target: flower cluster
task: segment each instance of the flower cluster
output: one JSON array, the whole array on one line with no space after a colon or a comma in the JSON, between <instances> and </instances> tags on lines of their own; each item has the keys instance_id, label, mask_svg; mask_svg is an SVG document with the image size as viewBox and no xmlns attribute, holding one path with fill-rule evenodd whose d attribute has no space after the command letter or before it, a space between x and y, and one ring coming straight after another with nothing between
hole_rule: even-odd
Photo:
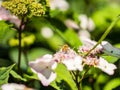
<instances>
[{"instance_id":1,"label":"flower cluster","mask_svg":"<svg viewBox=\"0 0 120 90\"><path fill-rule=\"evenodd\" d=\"M113 75L114 73L115 68L116 70L116 66L113 64L109 63L103 58L98 56L98 54L104 53L103 52L104 48L103 50L102 46L99 45L92 51L86 56L85 56L94 45L94 44L93 43L95 42L91 41L89 43L93 44L91 47L85 46L87 45L82 46L78 49L78 53L72 49L67 45L65 45L57 52L53 55L48 55L50 54L44 55L44 56L40 58L35 61L31 61L29 64L33 71L38 74L38 78L39 77L41 82L44 86L48 86L51 82L55 80L56 76L55 71L54 71L57 66L57 64L61 63L64 64L69 71L79 71L79 72L83 71L85 65L92 66L100 69L106 73L110 75Z\"/></svg>"},{"instance_id":2,"label":"flower cluster","mask_svg":"<svg viewBox=\"0 0 120 90\"><path fill-rule=\"evenodd\" d=\"M39 3L35 0L11 0L9 1L4 1L2 4L2 6L9 10L15 15L19 17L25 16L26 15L28 17L37 16L41 16L45 14L44 6L40 3Z\"/></svg>"}]
</instances>

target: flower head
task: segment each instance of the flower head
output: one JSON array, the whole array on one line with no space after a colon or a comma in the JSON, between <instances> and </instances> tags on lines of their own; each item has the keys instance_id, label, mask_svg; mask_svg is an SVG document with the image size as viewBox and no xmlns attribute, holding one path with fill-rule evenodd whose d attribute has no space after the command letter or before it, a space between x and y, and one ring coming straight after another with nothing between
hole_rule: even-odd
<instances>
[{"instance_id":1,"label":"flower head","mask_svg":"<svg viewBox=\"0 0 120 90\"><path fill-rule=\"evenodd\" d=\"M4 7L12 13L20 18L24 17L31 18L33 16L43 16L45 13L44 6L40 3L39 3L35 0L11 0L7 1L4 1L2 4L3 8Z\"/></svg>"},{"instance_id":2,"label":"flower head","mask_svg":"<svg viewBox=\"0 0 120 90\"><path fill-rule=\"evenodd\" d=\"M48 55L44 55L44 56L40 58L35 61L31 61L29 64L33 71L33 72L37 73L38 76L41 82L44 86L48 86L51 82L55 80L56 76L56 72L55 74L54 69L56 68L57 64L53 59L52 61L52 55L46 54Z\"/></svg>"},{"instance_id":3,"label":"flower head","mask_svg":"<svg viewBox=\"0 0 120 90\"><path fill-rule=\"evenodd\" d=\"M66 66L68 70L77 70L82 71L83 70L82 61L82 57L81 57L73 50L67 45L65 45L59 50L61 51L59 51L54 55L54 59L58 62L62 63Z\"/></svg>"},{"instance_id":4,"label":"flower head","mask_svg":"<svg viewBox=\"0 0 120 90\"><path fill-rule=\"evenodd\" d=\"M91 66L94 66L100 69L110 75L114 74L114 71L117 67L113 64L106 62L108 61L104 59L97 54L102 54L104 51L104 47L103 49L104 45L106 45L107 42L103 41L105 42L102 42L102 45L99 45L93 50L85 57L83 56L88 53L90 49L92 49L95 44L96 46L96 42L94 41L88 40L88 39L84 42L84 46L80 47L79 51L80 55L84 58L83 60L84 64Z\"/></svg>"},{"instance_id":5,"label":"flower head","mask_svg":"<svg viewBox=\"0 0 120 90\"><path fill-rule=\"evenodd\" d=\"M82 71L83 70L82 61L83 58L77 55L73 58L68 58L63 60L62 63L66 65L64 66L66 66L68 70L77 70Z\"/></svg>"},{"instance_id":6,"label":"flower head","mask_svg":"<svg viewBox=\"0 0 120 90\"><path fill-rule=\"evenodd\" d=\"M75 58L74 57L78 54L67 45L64 45L55 55L54 53L54 58L57 62L61 62L65 59Z\"/></svg>"}]
</instances>

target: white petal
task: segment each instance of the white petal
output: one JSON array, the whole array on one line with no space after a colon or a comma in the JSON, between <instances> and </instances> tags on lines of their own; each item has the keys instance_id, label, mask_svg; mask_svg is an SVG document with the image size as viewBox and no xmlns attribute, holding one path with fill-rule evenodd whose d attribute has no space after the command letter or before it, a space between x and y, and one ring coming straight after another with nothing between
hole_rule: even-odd
<instances>
[{"instance_id":1,"label":"white petal","mask_svg":"<svg viewBox=\"0 0 120 90\"><path fill-rule=\"evenodd\" d=\"M56 76L56 73L52 72L50 72L46 73L47 77L46 78L43 74L39 73L38 72L38 76L41 82L44 86L48 86L51 82L55 80ZM49 76L48 77L48 75L49 75Z\"/></svg>"},{"instance_id":2,"label":"white petal","mask_svg":"<svg viewBox=\"0 0 120 90\"><path fill-rule=\"evenodd\" d=\"M76 69L73 63L73 62L72 58L71 60L65 60L61 63L65 64L65 66L66 66L68 70L76 70Z\"/></svg>"},{"instance_id":3,"label":"white petal","mask_svg":"<svg viewBox=\"0 0 120 90\"><path fill-rule=\"evenodd\" d=\"M79 56L74 57L76 58L64 59L62 63L65 64L68 70L78 70L82 71L83 68L81 64L82 64L82 58Z\"/></svg>"},{"instance_id":4,"label":"white petal","mask_svg":"<svg viewBox=\"0 0 120 90\"><path fill-rule=\"evenodd\" d=\"M75 65L78 70L81 71L83 70L82 62L82 58L80 56L76 56L78 57L75 57Z\"/></svg>"},{"instance_id":5,"label":"white petal","mask_svg":"<svg viewBox=\"0 0 120 90\"><path fill-rule=\"evenodd\" d=\"M33 71L37 73L38 72L40 72L46 68L46 63L39 61L41 62L38 62L34 61L36 62L33 61L29 63L29 65L32 69Z\"/></svg>"},{"instance_id":6,"label":"white petal","mask_svg":"<svg viewBox=\"0 0 120 90\"><path fill-rule=\"evenodd\" d=\"M110 75L113 75L114 73L114 71L117 67L113 64L109 63L105 60L102 58L98 59L100 60L99 64L97 66L98 68Z\"/></svg>"}]
</instances>

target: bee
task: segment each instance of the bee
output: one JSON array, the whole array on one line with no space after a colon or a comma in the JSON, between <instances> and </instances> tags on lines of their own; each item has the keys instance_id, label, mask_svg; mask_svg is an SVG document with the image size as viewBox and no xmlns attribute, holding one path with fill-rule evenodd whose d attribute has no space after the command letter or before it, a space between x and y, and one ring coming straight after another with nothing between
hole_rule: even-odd
<instances>
[{"instance_id":1,"label":"bee","mask_svg":"<svg viewBox=\"0 0 120 90\"><path fill-rule=\"evenodd\" d=\"M62 48L62 52L63 52L67 53L70 49L70 48L66 43Z\"/></svg>"}]
</instances>

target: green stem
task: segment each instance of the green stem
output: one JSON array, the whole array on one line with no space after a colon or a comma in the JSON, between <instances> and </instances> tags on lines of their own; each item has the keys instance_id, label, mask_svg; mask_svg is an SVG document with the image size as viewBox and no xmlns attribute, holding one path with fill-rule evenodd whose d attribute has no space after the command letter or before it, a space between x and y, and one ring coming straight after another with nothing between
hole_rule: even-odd
<instances>
[{"instance_id":1,"label":"green stem","mask_svg":"<svg viewBox=\"0 0 120 90\"><path fill-rule=\"evenodd\" d=\"M18 50L19 48L18 55L18 72L21 73L20 65L21 63L21 51L22 53L21 41L22 37L21 39L22 29L24 19L22 18L20 26L18 30L18 35L19 43Z\"/></svg>"},{"instance_id":2,"label":"green stem","mask_svg":"<svg viewBox=\"0 0 120 90\"><path fill-rule=\"evenodd\" d=\"M85 55L85 57L89 55L91 51L95 49L106 37L115 25L118 21L120 19L120 15L116 17L116 18L107 29L98 41L96 45Z\"/></svg>"},{"instance_id":3,"label":"green stem","mask_svg":"<svg viewBox=\"0 0 120 90\"><path fill-rule=\"evenodd\" d=\"M28 68L28 61L27 50L23 50L23 54L25 58L25 61Z\"/></svg>"},{"instance_id":4,"label":"green stem","mask_svg":"<svg viewBox=\"0 0 120 90\"><path fill-rule=\"evenodd\" d=\"M90 69L90 65L87 70L86 70L84 74L81 78L79 82L79 84L80 84L82 80L83 80L85 76L88 72Z\"/></svg>"},{"instance_id":5,"label":"green stem","mask_svg":"<svg viewBox=\"0 0 120 90\"><path fill-rule=\"evenodd\" d=\"M75 71L70 71L70 73L74 82L75 82L76 86L78 90L81 90L79 80L79 71L73 72Z\"/></svg>"}]
</instances>

